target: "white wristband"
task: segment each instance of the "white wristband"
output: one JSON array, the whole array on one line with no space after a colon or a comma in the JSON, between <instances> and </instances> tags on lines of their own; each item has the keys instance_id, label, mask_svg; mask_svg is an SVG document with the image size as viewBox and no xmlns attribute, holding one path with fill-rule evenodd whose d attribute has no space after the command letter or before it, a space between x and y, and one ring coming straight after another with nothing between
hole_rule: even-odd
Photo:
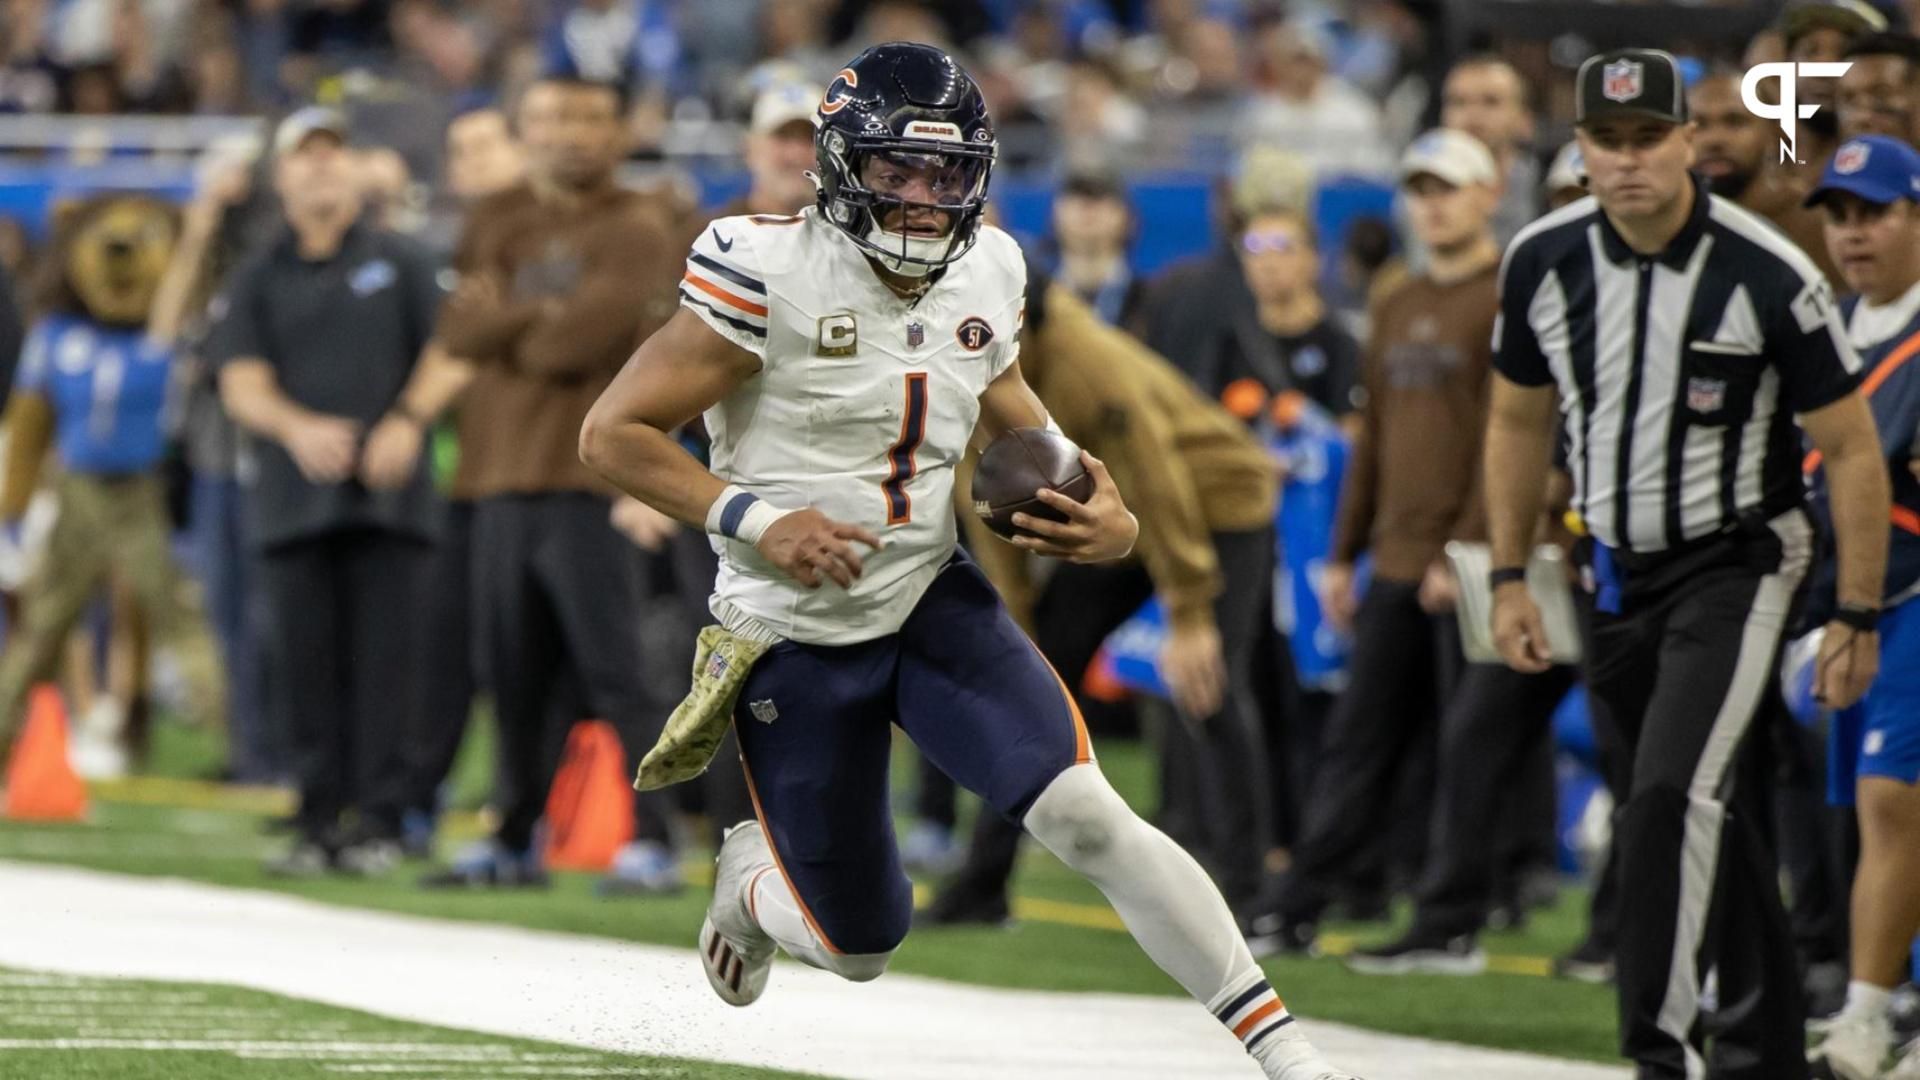
<instances>
[{"instance_id":1,"label":"white wristband","mask_svg":"<svg viewBox=\"0 0 1920 1080\"><path fill-rule=\"evenodd\" d=\"M774 507L736 485L729 484L710 507L705 524L706 531L754 546L774 522L794 511Z\"/></svg>"}]
</instances>

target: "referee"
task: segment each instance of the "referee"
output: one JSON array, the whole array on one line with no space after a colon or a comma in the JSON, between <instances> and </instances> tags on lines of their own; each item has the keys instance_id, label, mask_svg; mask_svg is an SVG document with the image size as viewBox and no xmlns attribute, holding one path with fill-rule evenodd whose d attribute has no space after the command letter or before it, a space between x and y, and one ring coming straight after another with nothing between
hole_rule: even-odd
<instances>
[{"instance_id":1,"label":"referee","mask_svg":"<svg viewBox=\"0 0 1920 1080\"><path fill-rule=\"evenodd\" d=\"M1805 1080L1803 1020L1790 937L1757 816L1734 790L1737 754L1764 695L1773 694L1781 638L1813 552L1797 465L1802 429L1828 460L1839 568L1838 609L1825 634L1816 689L1831 707L1850 705L1871 683L1877 664L1876 622L1887 549L1888 484L1871 415L1857 388L1861 365L1842 332L1826 282L1809 258L1759 218L1707 193L1689 173L1694 139L1674 58L1662 51L1630 49L1589 58L1577 74L1577 132L1594 194L1538 220L1518 236L1506 255L1485 462L1493 550L1494 636L1507 663L1521 671L1545 671L1550 655L1542 618L1525 586L1523 568L1538 518L1552 445L1556 385L1569 434L1575 509L1595 542L1596 593L1589 676L1593 701L1625 738L1632 779L1615 827L1623 890L1617 968L1622 1050L1645 1080L1736 1074L1751 1080ZM1699 1013L1702 975L1722 956L1743 961L1720 964L1721 1022L1709 1056Z\"/></svg>"}]
</instances>

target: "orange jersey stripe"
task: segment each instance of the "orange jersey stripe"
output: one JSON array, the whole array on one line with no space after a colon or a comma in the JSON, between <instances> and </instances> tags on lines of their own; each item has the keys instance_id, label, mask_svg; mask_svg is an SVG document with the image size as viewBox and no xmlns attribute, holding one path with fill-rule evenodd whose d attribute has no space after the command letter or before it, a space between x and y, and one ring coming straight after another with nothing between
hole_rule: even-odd
<instances>
[{"instance_id":1,"label":"orange jersey stripe","mask_svg":"<svg viewBox=\"0 0 1920 1080\"><path fill-rule=\"evenodd\" d=\"M1911 534L1920 535L1920 514L1906 507L1896 505L1891 508L1890 519L1895 526Z\"/></svg>"},{"instance_id":2,"label":"orange jersey stripe","mask_svg":"<svg viewBox=\"0 0 1920 1080\"><path fill-rule=\"evenodd\" d=\"M1277 997L1256 1009L1237 1025L1233 1030L1236 1037L1243 1040L1258 1026L1261 1021L1284 1008L1283 1003Z\"/></svg>"},{"instance_id":3,"label":"orange jersey stripe","mask_svg":"<svg viewBox=\"0 0 1920 1080\"><path fill-rule=\"evenodd\" d=\"M747 301L688 271L683 277L683 281L734 308L744 312L764 318L768 313L767 307Z\"/></svg>"},{"instance_id":4,"label":"orange jersey stripe","mask_svg":"<svg viewBox=\"0 0 1920 1080\"><path fill-rule=\"evenodd\" d=\"M771 829L761 805L750 768L742 754L741 762L755 814L764 831L778 871L794 896L807 924L829 952L838 955L845 955L843 951L833 944L815 919L800 891L786 872Z\"/></svg>"}]
</instances>

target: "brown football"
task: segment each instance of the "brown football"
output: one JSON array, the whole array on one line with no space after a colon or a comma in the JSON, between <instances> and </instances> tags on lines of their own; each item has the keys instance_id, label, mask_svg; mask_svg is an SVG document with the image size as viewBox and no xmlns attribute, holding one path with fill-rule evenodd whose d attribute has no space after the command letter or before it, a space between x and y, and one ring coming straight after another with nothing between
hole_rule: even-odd
<instances>
[{"instance_id":1,"label":"brown football","mask_svg":"<svg viewBox=\"0 0 1920 1080\"><path fill-rule=\"evenodd\" d=\"M1013 526L1013 514L1023 512L1037 518L1066 521L1064 514L1036 497L1041 488L1049 488L1082 503L1091 496L1094 487L1093 478L1082 465L1080 448L1066 438L1039 427L1025 427L1008 430L993 441L982 454L972 479L971 496L975 511L992 531L1006 539L1031 532Z\"/></svg>"}]
</instances>

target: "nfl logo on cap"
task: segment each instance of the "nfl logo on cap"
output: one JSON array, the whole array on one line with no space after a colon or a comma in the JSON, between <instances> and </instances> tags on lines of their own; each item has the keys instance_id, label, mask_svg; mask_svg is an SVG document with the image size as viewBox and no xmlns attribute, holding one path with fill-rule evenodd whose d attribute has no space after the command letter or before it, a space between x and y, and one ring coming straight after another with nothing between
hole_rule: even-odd
<instances>
[{"instance_id":1,"label":"nfl logo on cap","mask_svg":"<svg viewBox=\"0 0 1920 1080\"><path fill-rule=\"evenodd\" d=\"M1834 171L1843 175L1857 172L1866 165L1872 148L1866 143L1855 141L1844 145L1836 154L1833 160Z\"/></svg>"},{"instance_id":2,"label":"nfl logo on cap","mask_svg":"<svg viewBox=\"0 0 1920 1080\"><path fill-rule=\"evenodd\" d=\"M1623 59L1607 64L1603 70L1602 96L1616 102L1626 102L1640 97L1643 85L1643 65L1639 61Z\"/></svg>"}]
</instances>

